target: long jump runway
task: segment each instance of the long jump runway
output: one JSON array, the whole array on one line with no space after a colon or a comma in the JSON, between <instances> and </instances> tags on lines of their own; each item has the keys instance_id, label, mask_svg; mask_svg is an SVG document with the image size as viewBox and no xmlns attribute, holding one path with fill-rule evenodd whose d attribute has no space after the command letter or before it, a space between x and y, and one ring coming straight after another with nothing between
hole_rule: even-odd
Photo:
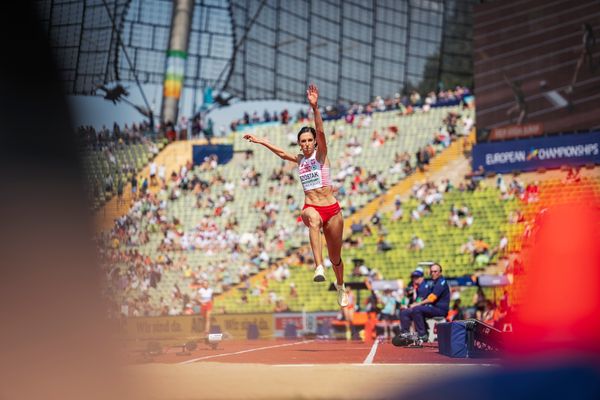
<instances>
[{"instance_id":1,"label":"long jump runway","mask_svg":"<svg viewBox=\"0 0 600 400\"><path fill-rule=\"evenodd\" d=\"M387 342L368 344L358 341L283 340L224 340L215 351L202 343L189 355L177 355L181 348L173 347L164 349L162 354L140 362L139 355L131 354L125 372L137 384L134 392L139 398L158 399L269 399L388 399L417 388L424 378L429 381L455 377L487 370L497 364L497 360L483 359L454 359L438 354L437 344L425 344L423 348L398 348Z\"/></svg>"},{"instance_id":2,"label":"long jump runway","mask_svg":"<svg viewBox=\"0 0 600 400\"><path fill-rule=\"evenodd\" d=\"M470 359L453 359L440 354L436 344L425 344L423 348L410 348L396 347L388 342L368 344L358 341L287 340L225 340L214 350L200 342L197 349L184 356L176 354L182 351L181 347L174 346L163 349L163 354L144 360L132 353L129 362L135 363L146 362L169 364L188 364L202 362L237 363L256 363L273 365L280 364L411 364L419 363L424 364L432 363L447 364L480 364L482 360Z\"/></svg>"}]
</instances>

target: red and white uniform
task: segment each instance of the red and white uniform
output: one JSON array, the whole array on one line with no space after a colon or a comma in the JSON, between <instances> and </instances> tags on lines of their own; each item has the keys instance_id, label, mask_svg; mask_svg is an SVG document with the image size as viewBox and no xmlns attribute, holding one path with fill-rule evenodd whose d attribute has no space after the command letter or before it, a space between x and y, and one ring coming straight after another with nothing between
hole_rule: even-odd
<instances>
[{"instance_id":1,"label":"red and white uniform","mask_svg":"<svg viewBox=\"0 0 600 400\"><path fill-rule=\"evenodd\" d=\"M198 290L199 297L200 297L201 308L201 312L204 316L207 311L212 311L212 305L213 289L211 288L206 288L202 287Z\"/></svg>"},{"instance_id":2,"label":"red and white uniform","mask_svg":"<svg viewBox=\"0 0 600 400\"><path fill-rule=\"evenodd\" d=\"M316 152L315 150L309 158L302 157L299 164L298 169L301 183L305 192L311 190L327 186L332 186L329 166L320 163L316 158Z\"/></svg>"},{"instance_id":3,"label":"red and white uniform","mask_svg":"<svg viewBox=\"0 0 600 400\"><path fill-rule=\"evenodd\" d=\"M316 189L328 186L332 186L329 166L320 163L316 158L316 152L315 150L309 158L302 157L298 167L300 179L305 192ZM305 203L303 210L310 207L315 209L321 217L323 224L325 224L335 215L341 211L338 201L328 206L319 206Z\"/></svg>"}]
</instances>

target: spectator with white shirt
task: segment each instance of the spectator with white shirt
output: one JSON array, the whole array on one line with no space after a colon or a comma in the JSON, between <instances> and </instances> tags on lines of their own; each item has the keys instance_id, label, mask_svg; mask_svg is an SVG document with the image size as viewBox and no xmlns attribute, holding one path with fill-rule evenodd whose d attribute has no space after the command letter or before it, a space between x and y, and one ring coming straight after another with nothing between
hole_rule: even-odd
<instances>
[{"instance_id":1,"label":"spectator with white shirt","mask_svg":"<svg viewBox=\"0 0 600 400\"><path fill-rule=\"evenodd\" d=\"M149 169L150 180L150 184L154 186L155 185L157 184L156 176L157 172L157 165L153 160L150 164Z\"/></svg>"},{"instance_id":2,"label":"spectator with white shirt","mask_svg":"<svg viewBox=\"0 0 600 400\"><path fill-rule=\"evenodd\" d=\"M400 220L401 221L403 217L403 211L402 204L401 202L397 202L395 205L395 209L391 218L391 220L395 222Z\"/></svg>"},{"instance_id":3,"label":"spectator with white shirt","mask_svg":"<svg viewBox=\"0 0 600 400\"><path fill-rule=\"evenodd\" d=\"M495 255L499 255L499 257L502 257L506 255L508 248L508 240L507 235L503 233L500 238L498 246L494 248L490 258L494 257Z\"/></svg>"},{"instance_id":4,"label":"spectator with white shirt","mask_svg":"<svg viewBox=\"0 0 600 400\"><path fill-rule=\"evenodd\" d=\"M210 317L212 312L213 304L213 289L209 287L207 280L204 280L198 290L198 294L199 300L201 307L201 313L205 321L205 334L210 334Z\"/></svg>"},{"instance_id":5,"label":"spectator with white shirt","mask_svg":"<svg viewBox=\"0 0 600 400\"><path fill-rule=\"evenodd\" d=\"M468 116L464 118L463 119L463 134L464 136L468 136L470 134L471 130L474 125L474 123L473 119L469 116Z\"/></svg>"},{"instance_id":6,"label":"spectator with white shirt","mask_svg":"<svg viewBox=\"0 0 600 400\"><path fill-rule=\"evenodd\" d=\"M164 164L162 164L158 166L158 177L161 183L165 183L166 181L166 168Z\"/></svg>"},{"instance_id":7,"label":"spectator with white shirt","mask_svg":"<svg viewBox=\"0 0 600 400\"><path fill-rule=\"evenodd\" d=\"M421 238L416 235L411 239L411 241L409 246L409 250L414 251L420 251L425 247L425 243L424 242Z\"/></svg>"}]
</instances>

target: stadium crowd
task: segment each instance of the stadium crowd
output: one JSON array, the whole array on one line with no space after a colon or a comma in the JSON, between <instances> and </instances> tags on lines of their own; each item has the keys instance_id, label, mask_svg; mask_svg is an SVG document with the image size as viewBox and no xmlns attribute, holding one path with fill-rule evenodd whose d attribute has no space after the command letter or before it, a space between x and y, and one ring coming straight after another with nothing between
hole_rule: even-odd
<instances>
[{"instance_id":1,"label":"stadium crowd","mask_svg":"<svg viewBox=\"0 0 600 400\"><path fill-rule=\"evenodd\" d=\"M281 212L278 204L267 200L271 195L253 205L264 216L253 235L239 233L236 218L231 214L228 204L233 201L234 186L247 187L256 186L256 180L261 179L250 166L241 174L239 182L227 182L217 174L209 181L203 181L191 172L191 165L183 166L178 173L174 172L166 179L163 165L150 169L150 182L154 182L161 187L156 194L146 190L149 182L146 178L128 214L118 220L113 230L101 239L100 247L106 249L106 272L116 292L124 294L127 300L120 310L131 315L169 315L191 313L199 307L199 298L182 295L180 287L174 287L171 299L162 299L158 308L150 302L149 291L159 283L164 270L178 272L191 288L208 279L222 290L227 290L234 280L225 262L210 264L206 266L190 266L184 256L172 261L167 254L201 251L207 254L228 253L238 265L238 278L243 281L261 268L271 268L259 286L246 289L240 298L246 302L249 296L262 296L268 291L268 282L273 279L280 281L289 278L289 265L274 262L269 256L275 250L284 250L286 241L298 227L271 232ZM170 203L187 194L193 194L196 199L196 207L207 211L205 217L201 219L193 230L185 230L177 218L167 218L167 210ZM155 259L140 254L136 247L147 245L151 234L159 234L161 239L155 250L160 256ZM300 211L299 205L291 195L286 200L287 211L297 217ZM282 309L285 300L269 294L268 303ZM298 266L310 261L311 255L296 254ZM423 197L424 204L431 199L419 188L414 188L417 195ZM351 183L348 193L358 190L361 181L357 180ZM217 220L227 220L223 228L218 228ZM212 158L199 167L204 168L216 159ZM282 171L276 171L270 178L275 179ZM120 264L123 268L114 269L115 263ZM290 289L292 297L295 292L293 285ZM266 241L270 237L274 237L274 241ZM292 182L294 177L287 177Z\"/></svg>"},{"instance_id":2,"label":"stadium crowd","mask_svg":"<svg viewBox=\"0 0 600 400\"><path fill-rule=\"evenodd\" d=\"M96 130L93 126L79 126L76 130L80 145L85 146L85 151L101 151L107 148L113 148L118 145L126 145L140 143L144 143L148 132L151 132L151 128L148 122L144 121L138 124L134 122L130 127L127 123L122 127L115 122L112 129L108 129L104 124L100 130Z\"/></svg>"},{"instance_id":3,"label":"stadium crowd","mask_svg":"<svg viewBox=\"0 0 600 400\"><path fill-rule=\"evenodd\" d=\"M285 252L287 240L303 227L299 224L273 231L283 214L298 218L301 206L293 196L288 196L284 205L268 200L273 198L279 185L295 185L293 166L284 166L274 169L269 177L260 175L254 166L253 153L247 152L238 182L226 181L218 174L218 159L214 156L208 157L197 168L188 163L167 176L165 166L150 162L149 177L132 178L132 205L128 214L119 219L111 231L100 236L98 240L112 295L119 292L124 303L112 309L130 315L167 315L193 313L201 303L198 296L181 293L194 293L177 286L172 287L171 298L161 298L159 306L150 300L152 289L158 285L165 271L176 272L193 289L206 279L220 292L239 282L245 282L249 276L263 269L268 269L262 284L242 290L241 301L247 301L248 296L262 296L268 292L269 280L288 280L290 265L302 265L311 261L310 253L287 251L294 261L290 264L274 260L269 254ZM386 191L391 184L376 171L368 171L357 162L364 146L391 146L398 134L397 128L391 125L384 132L370 131L370 139L353 137L348 140L343 155L336 160L334 179L340 201L344 201L349 215L357 211L350 198L356 194L367 194L372 198ZM411 162L412 156L406 152L398 152L389 170L409 175L418 169L426 170L430 159L446 147L459 135L464 134L459 125L472 126L472 121L449 112L441 123L441 129L433 133L431 141L414 155L416 163ZM408 115L420 106L424 112L428 106L459 100L470 91L461 88L436 95L431 93L423 98L415 91L409 96L383 100L379 98L366 106L353 105L345 115L355 115L359 118L345 121L368 128L371 112L397 109ZM257 186L262 179L272 182L263 198L252 205L263 216L251 234L241 232L230 204L235 201L235 188L250 189ZM144 141L141 127L121 129L116 125L112 132L83 128L79 131L96 145L106 143L107 150L122 143ZM191 229L169 213L170 204L185 196L194 196L196 209L205 210L203 218ZM414 219L425 215L432 201L439 202L439 191L428 183L422 188L412 188L422 204L410 213ZM185 253L196 251L206 254L230 254L236 266L234 271L225 261L190 266ZM268 302L279 308L285 308L285 300L269 293ZM190 122L193 133L202 131L201 121L194 120ZM285 113L270 116L270 121L289 121ZM332 140L342 139L344 133L342 128L331 133ZM200 179L197 171L212 171L210 180ZM243 117L249 122L257 122L257 113ZM379 245L382 252L391 247L383 239ZM298 295L294 284L290 282L290 296ZM149 245L154 256L144 255ZM301 113L297 117L303 119L310 116ZM188 129L185 120L181 127ZM158 190L147 190L154 185Z\"/></svg>"},{"instance_id":4,"label":"stadium crowd","mask_svg":"<svg viewBox=\"0 0 600 400\"><path fill-rule=\"evenodd\" d=\"M277 247L281 249L289 233L283 230L275 233L276 240L272 242L267 239L278 211L274 203L255 204L268 218L259 224L251 234L240 234L235 216L231 214L228 204L234 200L232 193L236 183L225 180L217 174L209 181L204 181L191 171L191 166L183 165L179 172L173 172L168 179L160 172L152 175L152 171L165 171L163 165L150 169L150 182L159 186L158 192L140 190L127 214L118 219L114 227L110 232L100 235L98 242L103 266L108 278L111 294L120 293L127 299L127 314L134 315L173 315L177 308L178 314L187 313L199 303L199 299L184 295L178 286L173 288L172 299L161 299L161 307L152 306L148 290L155 288L165 270L177 272L192 288L207 280L216 285L222 290L227 290L234 282L231 269L227 266L232 262L239 266L238 273L241 280L247 279L251 271L257 272L259 266L266 269L271 261L269 255ZM178 217L167 217L169 206L181 196L195 196L194 207L207 211L193 229L185 229ZM228 262L216 262L201 266L188 264L185 253L199 251L208 255L229 254ZM150 237L157 235L160 239L151 251L159 256L155 259L141 254L137 248L151 246ZM242 188L248 178L243 175L238 183ZM169 254L182 254L172 261ZM282 276L279 270L273 277Z\"/></svg>"},{"instance_id":5,"label":"stadium crowd","mask_svg":"<svg viewBox=\"0 0 600 400\"><path fill-rule=\"evenodd\" d=\"M413 90L403 95L397 93L392 97L383 98L379 95L372 101L365 104L355 103L347 104L343 102L323 107L322 112L323 120L344 119L347 123L368 127L371 115L375 112L392 111L397 110L403 115L411 115L417 108L424 112L428 111L433 107L439 107L463 103L466 107L472 92L466 87L457 86L453 89L443 90L439 92L430 92L423 96L417 91ZM285 125L292 122L300 122L312 120L311 110L301 109L292 117L286 108L282 112L264 110L262 114L257 111L244 113L243 117L232 121L229 127L231 131L236 131L243 127L272 122L279 122Z\"/></svg>"}]
</instances>

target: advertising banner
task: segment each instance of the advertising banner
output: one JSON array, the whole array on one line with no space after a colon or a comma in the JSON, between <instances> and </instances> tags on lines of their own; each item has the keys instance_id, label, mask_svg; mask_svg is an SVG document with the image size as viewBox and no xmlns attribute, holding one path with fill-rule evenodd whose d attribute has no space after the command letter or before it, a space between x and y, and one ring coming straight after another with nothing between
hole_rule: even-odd
<instances>
[{"instance_id":1,"label":"advertising banner","mask_svg":"<svg viewBox=\"0 0 600 400\"><path fill-rule=\"evenodd\" d=\"M171 317L135 317L123 319L121 323L121 331L127 338L134 339L169 339L182 338L197 335L204 331L201 329L193 330L194 320L194 316L173 316Z\"/></svg>"},{"instance_id":2,"label":"advertising banner","mask_svg":"<svg viewBox=\"0 0 600 400\"><path fill-rule=\"evenodd\" d=\"M541 168L558 168L564 165L575 166L590 163L600 163L600 132L588 133L501 142L491 143L481 143L474 146L472 158L473 171L482 166L486 172L492 171L499 173L503 173L515 171L529 171Z\"/></svg>"},{"instance_id":3,"label":"advertising banner","mask_svg":"<svg viewBox=\"0 0 600 400\"><path fill-rule=\"evenodd\" d=\"M320 312L308 314L307 319L306 326L306 331L312 333L317 333L317 329L318 325L323 323L327 321L331 324L332 321L337 319L338 315L338 312Z\"/></svg>"},{"instance_id":4,"label":"advertising banner","mask_svg":"<svg viewBox=\"0 0 600 400\"><path fill-rule=\"evenodd\" d=\"M299 334L305 330L305 320L306 314L298 313L275 313L274 316L275 333L275 337L284 337L285 328L288 324L292 324L296 326L296 329Z\"/></svg>"},{"instance_id":5,"label":"advertising banner","mask_svg":"<svg viewBox=\"0 0 600 400\"><path fill-rule=\"evenodd\" d=\"M492 129L489 139L491 141L505 140L509 139L524 138L536 136L541 136L544 132L542 123L531 123L533 124L515 125L511 125Z\"/></svg>"},{"instance_id":6,"label":"advertising banner","mask_svg":"<svg viewBox=\"0 0 600 400\"><path fill-rule=\"evenodd\" d=\"M188 316L144 317L125 318L120 325L121 333L131 339L173 339L199 337L204 336L204 318L198 314ZM274 325L273 314L258 313L256 314L220 314L211 316L211 324L219 326L222 332L228 334L228 337L236 339L245 339L249 324L256 324L260 338L271 338L274 334Z\"/></svg>"},{"instance_id":7,"label":"advertising banner","mask_svg":"<svg viewBox=\"0 0 600 400\"><path fill-rule=\"evenodd\" d=\"M326 321L331 322L339 317L337 311L329 312L299 313L287 313L221 314L211 315L211 326L218 325L222 332L226 334L228 338L239 339L246 339L249 324L256 324L260 338L284 337L285 328L290 322L296 326L297 334L316 333L318 326ZM204 336L204 318L198 314L188 316L140 317L124 318L120 323L121 333L129 339L153 339L151 340L198 338Z\"/></svg>"},{"instance_id":8,"label":"advertising banner","mask_svg":"<svg viewBox=\"0 0 600 400\"><path fill-rule=\"evenodd\" d=\"M231 338L238 339L245 339L247 334L248 326L251 324L256 324L259 334L259 338L272 338L274 334L274 325L273 314L269 313L259 313L255 314L228 314L212 315L211 324L218 325L223 333L227 333Z\"/></svg>"},{"instance_id":9,"label":"advertising banner","mask_svg":"<svg viewBox=\"0 0 600 400\"><path fill-rule=\"evenodd\" d=\"M286 325L290 324L294 324L296 327L298 335L309 333L316 333L317 331L318 324L327 320L331 321L337 319L338 313L336 312L318 312L314 313L280 313L274 314L275 337L284 337L285 329Z\"/></svg>"},{"instance_id":10,"label":"advertising banner","mask_svg":"<svg viewBox=\"0 0 600 400\"><path fill-rule=\"evenodd\" d=\"M206 157L210 157L212 155L216 155L218 158L218 164L225 164L229 162L233 157L233 145L225 144L219 144L215 145L194 145L192 151L193 165L201 165L204 161Z\"/></svg>"}]
</instances>

